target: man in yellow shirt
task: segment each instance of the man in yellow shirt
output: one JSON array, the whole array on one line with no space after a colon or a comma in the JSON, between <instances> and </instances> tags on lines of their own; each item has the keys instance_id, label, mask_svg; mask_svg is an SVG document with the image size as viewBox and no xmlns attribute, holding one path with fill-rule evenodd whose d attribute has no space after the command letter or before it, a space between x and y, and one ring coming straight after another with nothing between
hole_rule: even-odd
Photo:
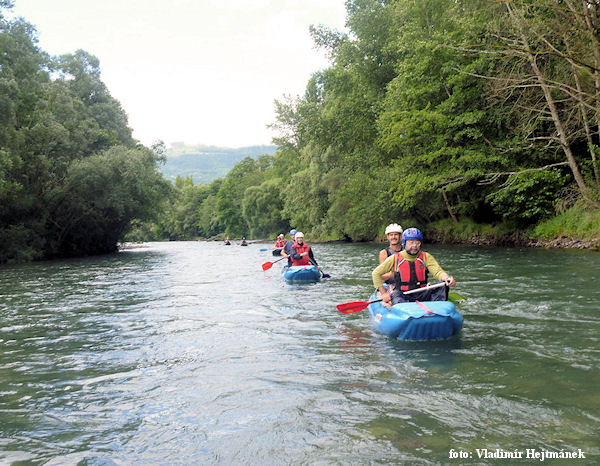
<instances>
[{"instance_id":1,"label":"man in yellow shirt","mask_svg":"<svg viewBox=\"0 0 600 466\"><path fill-rule=\"evenodd\" d=\"M402 234L402 242L403 250L389 257L372 272L373 284L379 290L383 302L395 304L399 302L416 301L435 301L447 299L447 286L455 286L456 282L454 278L444 271L432 255L421 250L423 238L421 231L416 228L409 228ZM421 292L406 295L402 292L426 286L429 273L435 278L446 283L446 287L430 289L425 289ZM383 285L384 281L384 274L394 273L395 283L395 288L391 295Z\"/></svg>"}]
</instances>

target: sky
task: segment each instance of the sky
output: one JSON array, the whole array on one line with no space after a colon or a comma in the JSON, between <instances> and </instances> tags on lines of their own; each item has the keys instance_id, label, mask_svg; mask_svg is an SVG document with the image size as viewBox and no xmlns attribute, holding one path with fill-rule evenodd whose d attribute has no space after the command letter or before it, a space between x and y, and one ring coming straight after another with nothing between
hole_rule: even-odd
<instances>
[{"instance_id":1,"label":"sky","mask_svg":"<svg viewBox=\"0 0 600 466\"><path fill-rule=\"evenodd\" d=\"M22 16L38 30L39 48L53 55L72 53L81 48L99 59L102 80L127 113L134 137L147 146L161 139L169 145L175 142L233 147L269 144L276 134L266 126L275 121L274 101L283 99L284 95L303 95L307 82L313 73L329 66L324 51L315 49L309 33L309 25L321 25L343 31L346 15L343 0L16 0L11 15Z\"/></svg>"}]
</instances>

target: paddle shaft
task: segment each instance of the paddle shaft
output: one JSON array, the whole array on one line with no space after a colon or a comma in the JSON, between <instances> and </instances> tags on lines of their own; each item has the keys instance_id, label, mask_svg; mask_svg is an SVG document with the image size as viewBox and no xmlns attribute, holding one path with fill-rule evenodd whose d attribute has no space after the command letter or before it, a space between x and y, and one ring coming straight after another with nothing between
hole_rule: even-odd
<instances>
[{"instance_id":1,"label":"paddle shaft","mask_svg":"<svg viewBox=\"0 0 600 466\"><path fill-rule=\"evenodd\" d=\"M321 270L320 271L323 279L324 278L331 278L331 276L330 275L325 273ZM318 266L313 259L309 257L309 261L316 267L318 267Z\"/></svg>"},{"instance_id":2,"label":"paddle shaft","mask_svg":"<svg viewBox=\"0 0 600 466\"><path fill-rule=\"evenodd\" d=\"M402 293L406 295L408 294L411 294L422 291L428 289L437 288L442 286L446 286L446 284L445 282L441 282L433 285L427 285L426 287L418 288L404 292Z\"/></svg>"},{"instance_id":3,"label":"paddle shaft","mask_svg":"<svg viewBox=\"0 0 600 466\"><path fill-rule=\"evenodd\" d=\"M268 270L269 269L276 263L284 259L286 259L286 257L280 257L282 258L275 260L277 261L270 262L272 261L268 261L262 264L262 267L264 271Z\"/></svg>"},{"instance_id":4,"label":"paddle shaft","mask_svg":"<svg viewBox=\"0 0 600 466\"><path fill-rule=\"evenodd\" d=\"M379 302L384 299L378 299L371 301L361 301L339 304L336 306L339 311L346 314L360 311L368 307L372 303ZM428 286L407 291L408 292L402 292L406 295L422 291L426 289L437 288L446 285L445 282L441 282L434 285Z\"/></svg>"}]
</instances>

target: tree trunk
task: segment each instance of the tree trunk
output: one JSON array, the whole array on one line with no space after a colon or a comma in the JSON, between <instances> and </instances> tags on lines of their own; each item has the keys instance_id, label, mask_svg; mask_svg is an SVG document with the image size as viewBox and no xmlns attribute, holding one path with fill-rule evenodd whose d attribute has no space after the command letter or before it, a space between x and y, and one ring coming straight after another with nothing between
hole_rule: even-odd
<instances>
[{"instance_id":1,"label":"tree trunk","mask_svg":"<svg viewBox=\"0 0 600 466\"><path fill-rule=\"evenodd\" d=\"M505 3L511 18L519 31L525 55L535 75L539 85L543 93L554 124L557 132L559 141L578 187L583 197L587 199L587 187L575 159L566 134L555 102L551 94L549 85L546 81L544 76L538 65L535 57L531 50L529 42L523 30L523 26L520 20L508 2Z\"/></svg>"},{"instance_id":2,"label":"tree trunk","mask_svg":"<svg viewBox=\"0 0 600 466\"><path fill-rule=\"evenodd\" d=\"M597 3L593 6L586 0L581 0L581 10L578 10L575 4L570 0L565 0L568 7L571 12L584 29L587 29L592 40L595 70L593 73L595 89L594 97L596 105L595 118L597 130L597 137L600 137L600 36L598 12L599 5ZM596 189L600 192L600 172L594 148L590 126L582 108L581 109L582 115L584 119L586 138L588 143L596 185ZM579 79L577 74L574 69L574 75L576 82L578 91L581 95L581 88Z\"/></svg>"},{"instance_id":3,"label":"tree trunk","mask_svg":"<svg viewBox=\"0 0 600 466\"><path fill-rule=\"evenodd\" d=\"M446 207L454 223L459 223L457 218L453 212L453 211L449 202L446 191L445 189L442 189L442 192Z\"/></svg>"}]
</instances>

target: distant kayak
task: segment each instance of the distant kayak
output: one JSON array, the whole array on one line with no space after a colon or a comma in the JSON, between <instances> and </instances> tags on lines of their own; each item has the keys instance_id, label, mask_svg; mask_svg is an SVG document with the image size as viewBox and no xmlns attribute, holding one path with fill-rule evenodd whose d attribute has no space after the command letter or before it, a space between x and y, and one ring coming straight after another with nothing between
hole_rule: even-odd
<instances>
[{"instance_id":1,"label":"distant kayak","mask_svg":"<svg viewBox=\"0 0 600 466\"><path fill-rule=\"evenodd\" d=\"M273 250L272 253L273 256L280 256L281 254L282 249L281 248L277 248Z\"/></svg>"},{"instance_id":2,"label":"distant kayak","mask_svg":"<svg viewBox=\"0 0 600 466\"><path fill-rule=\"evenodd\" d=\"M309 265L305 266L298 266L284 267L282 271L282 276L284 280L288 283L305 283L318 282L321 278L321 272L313 265Z\"/></svg>"},{"instance_id":3,"label":"distant kayak","mask_svg":"<svg viewBox=\"0 0 600 466\"><path fill-rule=\"evenodd\" d=\"M461 330L463 323L463 317L456 309L454 304L449 301L425 301L420 303L415 302L399 303L388 308L378 302L371 303L368 307L372 324L378 333L402 340L439 340L448 338L456 334ZM377 300L377 295L373 294L370 300Z\"/></svg>"},{"instance_id":4,"label":"distant kayak","mask_svg":"<svg viewBox=\"0 0 600 466\"><path fill-rule=\"evenodd\" d=\"M228 241L223 244L225 245L230 245L232 244Z\"/></svg>"}]
</instances>

